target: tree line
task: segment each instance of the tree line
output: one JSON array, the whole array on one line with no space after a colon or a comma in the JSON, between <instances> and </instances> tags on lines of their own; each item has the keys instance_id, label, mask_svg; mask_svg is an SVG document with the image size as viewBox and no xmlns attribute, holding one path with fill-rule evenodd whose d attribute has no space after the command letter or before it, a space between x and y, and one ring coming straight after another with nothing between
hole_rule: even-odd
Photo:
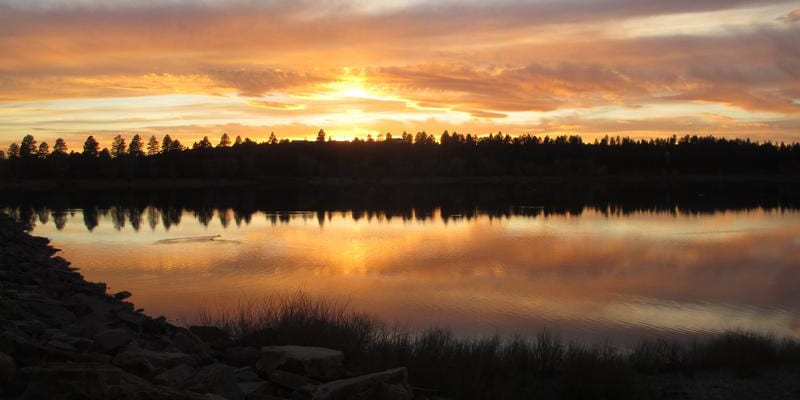
<instances>
[{"instance_id":1,"label":"tree line","mask_svg":"<svg viewBox=\"0 0 800 400\"><path fill-rule=\"evenodd\" d=\"M0 179L249 179L278 178L401 178L424 177L510 177L704 174L711 175L800 175L800 145L703 136L693 136L641 139L605 136L586 143L580 136L543 137L531 135L511 136L500 133L481 136L444 131L439 137L422 132L411 134L405 132L396 138L389 134L348 141L332 141L321 129L314 141L279 139L272 133L264 143L237 136L234 140L224 133L215 144L207 136L188 147L167 135L160 139L154 136L145 141L140 135L134 135L129 142L121 134L114 137L109 148L102 148L93 136L87 137L80 151L70 151L62 138L57 139L52 148L45 142L38 143L32 135L27 135L18 143L11 143L6 152L0 151Z\"/></svg>"}]
</instances>

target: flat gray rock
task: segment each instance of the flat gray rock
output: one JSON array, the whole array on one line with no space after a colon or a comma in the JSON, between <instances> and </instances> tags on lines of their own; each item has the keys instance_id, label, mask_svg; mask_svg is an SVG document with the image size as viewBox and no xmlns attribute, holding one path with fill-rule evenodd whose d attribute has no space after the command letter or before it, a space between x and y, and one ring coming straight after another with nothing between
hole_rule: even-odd
<instances>
[{"instance_id":1,"label":"flat gray rock","mask_svg":"<svg viewBox=\"0 0 800 400\"><path fill-rule=\"evenodd\" d=\"M319 347L288 345L290 346L268 346L261 349L265 357L272 355L286 358L283 362L278 364L278 368L284 369L291 372L299 373L312 378L327 381L340 378L344 375L344 370L342 364L344 357L342 351Z\"/></svg>"}]
</instances>

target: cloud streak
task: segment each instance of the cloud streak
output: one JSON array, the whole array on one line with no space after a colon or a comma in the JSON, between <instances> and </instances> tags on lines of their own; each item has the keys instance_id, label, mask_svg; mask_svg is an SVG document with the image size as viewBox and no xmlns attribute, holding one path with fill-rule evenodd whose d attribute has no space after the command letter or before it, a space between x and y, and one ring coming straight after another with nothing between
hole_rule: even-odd
<instances>
[{"instance_id":1,"label":"cloud streak","mask_svg":"<svg viewBox=\"0 0 800 400\"><path fill-rule=\"evenodd\" d=\"M0 5L0 113L0 145L29 129L62 130L57 120L82 131L144 128L155 125L176 126L176 116L186 126L216 126L230 123L251 126L337 125L343 132L348 120L354 132L381 132L375 121L407 121L408 125L427 120L486 129L514 129L514 134L541 127L544 121L580 114L580 133L591 134L600 126L618 133L631 131L601 121L647 121L647 132L661 132L654 123L668 124L674 115L640 114L642 107L683 107L682 120L701 121L711 132L725 132L696 111L704 105L715 105L715 113L749 125L746 131L758 138L789 138L783 126L791 125L800 113L800 52L798 12L790 1L706 0L656 2L641 0L496 1L490 5L477 1L422 2L310 1L205 1L77 2L12 0ZM202 106L189 113L176 95L205 97ZM87 100L119 99L113 112ZM159 97L157 107L137 109L129 105ZM655 26L668 17L665 29L644 32L634 27ZM713 13L724 13L732 23L716 22ZM68 116L77 109L85 116L78 121ZM199 116L199 109L213 114Z\"/></svg>"}]
</instances>

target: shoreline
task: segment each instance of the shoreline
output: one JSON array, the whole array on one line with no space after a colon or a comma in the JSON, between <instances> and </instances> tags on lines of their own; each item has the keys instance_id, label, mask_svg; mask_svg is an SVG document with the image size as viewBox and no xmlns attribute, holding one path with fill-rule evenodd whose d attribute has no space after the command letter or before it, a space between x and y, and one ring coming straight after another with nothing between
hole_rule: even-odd
<instances>
[{"instance_id":1,"label":"shoreline","mask_svg":"<svg viewBox=\"0 0 800 400\"><path fill-rule=\"evenodd\" d=\"M316 186L320 187L377 185L382 186L424 185L495 184L597 184L640 184L663 185L700 184L777 184L800 183L800 176L782 175L632 175L608 176L591 176L568 175L562 176L519 177L515 176L481 177L444 177L440 176L399 178L311 178L305 179L293 178L237 179L175 179L141 180L136 179L120 180L79 180L75 179L51 180L0 181L0 189L40 191L57 190L148 189L178 189L263 187L268 185L287 186Z\"/></svg>"},{"instance_id":2,"label":"shoreline","mask_svg":"<svg viewBox=\"0 0 800 400\"><path fill-rule=\"evenodd\" d=\"M224 330L209 326L180 327L168 323L164 317L152 318L126 300L132 294L124 291L109 295L105 284L88 282L68 261L55 255L59 250L50 246L48 239L29 235L23 226L0 213L0 398L42 399L122 399L251 400L357 398L384 398L381 390L390 390L399 396L390 399L411 399L415 396L406 381L406 369L401 367L362 376L352 375L342 367L343 356L340 351L315 347L289 346L246 347L237 345Z\"/></svg>"},{"instance_id":3,"label":"shoreline","mask_svg":"<svg viewBox=\"0 0 800 400\"><path fill-rule=\"evenodd\" d=\"M254 314L257 324L237 318L222 320L210 316L202 326L182 327L170 324L164 317L152 318L125 300L132 295L128 292L108 293L105 283L90 283L51 247L48 239L30 236L23 225L0 213L0 398L171 399L241 400L320 399L440 400L439 392L453 399L513 398L528 397L547 399L595 398L641 399L710 398L744 399L755 398L794 399L800 394L800 347L796 341L746 333L729 333L689 347L656 340L621 352L613 347L563 343L545 332L530 340L501 342L496 338L458 339L446 330L418 332L387 330L367 316L300 299L300 303L283 302L285 308L266 317Z\"/></svg>"}]
</instances>

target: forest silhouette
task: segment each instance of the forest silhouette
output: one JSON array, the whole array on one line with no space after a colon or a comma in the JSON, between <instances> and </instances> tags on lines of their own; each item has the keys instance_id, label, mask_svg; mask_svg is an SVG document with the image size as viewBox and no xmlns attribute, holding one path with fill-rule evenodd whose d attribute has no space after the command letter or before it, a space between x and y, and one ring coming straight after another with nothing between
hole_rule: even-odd
<instances>
[{"instance_id":1,"label":"forest silhouette","mask_svg":"<svg viewBox=\"0 0 800 400\"><path fill-rule=\"evenodd\" d=\"M215 145L207 136L188 147L167 135L160 139L153 136L146 140L135 134L129 142L118 134L109 147L101 149L97 140L89 135L80 151L69 150L64 140L58 138L53 147L28 135L0 154L0 179L8 181L24 179L96 179L115 180L192 179L345 178L365 179L445 177L450 178L494 177L591 176L657 176L690 175L761 176L800 176L800 145L703 136L691 136L643 139L624 137L603 137L587 143L579 136L542 137L526 135L512 137L501 133L484 136L444 132L438 137L420 131L413 135L404 132L398 139L388 134L377 139L333 141L320 129L315 141L279 139L272 133L267 141L261 143L239 137L232 140L225 133Z\"/></svg>"}]
</instances>

